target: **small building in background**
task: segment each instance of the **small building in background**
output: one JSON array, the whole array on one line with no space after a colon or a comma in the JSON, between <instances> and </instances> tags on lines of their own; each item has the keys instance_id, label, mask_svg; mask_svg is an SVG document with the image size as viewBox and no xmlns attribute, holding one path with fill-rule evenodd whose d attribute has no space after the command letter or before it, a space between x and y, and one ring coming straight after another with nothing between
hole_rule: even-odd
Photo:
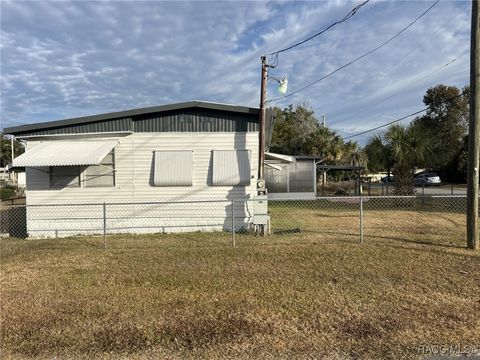
<instances>
[{"instance_id":1,"label":"small building in background","mask_svg":"<svg viewBox=\"0 0 480 360\"><path fill-rule=\"evenodd\" d=\"M317 194L317 178L316 167L322 158L311 156L291 156L268 153L266 153L265 180L269 198L273 199L278 198L314 198Z\"/></svg>"},{"instance_id":2,"label":"small building in background","mask_svg":"<svg viewBox=\"0 0 480 360\"><path fill-rule=\"evenodd\" d=\"M10 165L5 166L7 167L0 167L0 180L4 182L5 185L13 186L21 188L25 188L26 184L26 176L24 167L17 167L15 168Z\"/></svg>"}]
</instances>

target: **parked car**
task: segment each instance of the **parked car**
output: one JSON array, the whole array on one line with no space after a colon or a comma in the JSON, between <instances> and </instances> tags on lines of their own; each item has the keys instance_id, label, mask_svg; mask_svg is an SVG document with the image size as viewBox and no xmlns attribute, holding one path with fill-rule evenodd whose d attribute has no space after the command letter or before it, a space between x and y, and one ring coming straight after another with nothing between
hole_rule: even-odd
<instances>
[{"instance_id":1,"label":"parked car","mask_svg":"<svg viewBox=\"0 0 480 360\"><path fill-rule=\"evenodd\" d=\"M433 173L425 173L417 176L414 181L415 182L415 186L422 186L437 185L441 184L441 180L439 176L437 174Z\"/></svg>"},{"instance_id":2,"label":"parked car","mask_svg":"<svg viewBox=\"0 0 480 360\"><path fill-rule=\"evenodd\" d=\"M393 183L394 181L393 175L388 176L390 177L386 176L382 177L380 181L385 184L389 183Z\"/></svg>"}]
</instances>

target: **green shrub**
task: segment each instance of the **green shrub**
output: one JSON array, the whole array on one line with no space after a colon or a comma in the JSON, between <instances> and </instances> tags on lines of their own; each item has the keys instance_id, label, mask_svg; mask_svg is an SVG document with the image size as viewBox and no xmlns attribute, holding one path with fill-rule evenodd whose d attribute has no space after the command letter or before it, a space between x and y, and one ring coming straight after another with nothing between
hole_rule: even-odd
<instances>
[{"instance_id":1,"label":"green shrub","mask_svg":"<svg viewBox=\"0 0 480 360\"><path fill-rule=\"evenodd\" d=\"M8 199L14 197L15 193L15 190L10 188L3 187L1 188L0 189L0 196L1 200Z\"/></svg>"}]
</instances>

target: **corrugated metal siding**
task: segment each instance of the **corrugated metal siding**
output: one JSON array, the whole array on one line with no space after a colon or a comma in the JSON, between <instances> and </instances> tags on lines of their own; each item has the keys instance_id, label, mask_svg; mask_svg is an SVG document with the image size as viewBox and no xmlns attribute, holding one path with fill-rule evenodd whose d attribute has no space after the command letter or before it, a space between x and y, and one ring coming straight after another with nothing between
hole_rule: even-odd
<instances>
[{"instance_id":1,"label":"corrugated metal siding","mask_svg":"<svg viewBox=\"0 0 480 360\"><path fill-rule=\"evenodd\" d=\"M289 165L289 192L314 192L314 178L315 172L314 160L296 160L298 161Z\"/></svg>"},{"instance_id":2,"label":"corrugated metal siding","mask_svg":"<svg viewBox=\"0 0 480 360\"><path fill-rule=\"evenodd\" d=\"M283 169L281 170L273 169L265 166L265 176L266 186L269 193L288 193L288 163L279 165Z\"/></svg>"},{"instance_id":3,"label":"corrugated metal siding","mask_svg":"<svg viewBox=\"0 0 480 360\"><path fill-rule=\"evenodd\" d=\"M132 131L134 126L131 118L121 118L119 119L114 119L110 120L91 123L81 124L55 128L25 132L18 135L28 136L33 135L42 135L65 134L91 133L104 132Z\"/></svg>"},{"instance_id":4,"label":"corrugated metal siding","mask_svg":"<svg viewBox=\"0 0 480 360\"><path fill-rule=\"evenodd\" d=\"M137 132L247 132L258 131L258 117L254 115L245 115L223 112L191 110L190 111L155 114L136 118L134 122L134 131Z\"/></svg>"},{"instance_id":5,"label":"corrugated metal siding","mask_svg":"<svg viewBox=\"0 0 480 360\"><path fill-rule=\"evenodd\" d=\"M129 118L121 118L89 123L66 126L25 132L17 134L16 136L66 134L109 132L129 131L140 132L255 132L259 131L258 116L254 114L241 114L210 110L188 110L182 111L157 113L145 115L140 115Z\"/></svg>"},{"instance_id":6,"label":"corrugated metal siding","mask_svg":"<svg viewBox=\"0 0 480 360\"><path fill-rule=\"evenodd\" d=\"M269 193L315 193L315 174L316 168L313 160L307 160L297 159L296 163L281 165L282 169L281 171L269 168L265 168L265 175L266 185Z\"/></svg>"},{"instance_id":7,"label":"corrugated metal siding","mask_svg":"<svg viewBox=\"0 0 480 360\"><path fill-rule=\"evenodd\" d=\"M213 150L213 174L212 185L217 186L248 185L250 184L251 171L250 154L250 150Z\"/></svg>"},{"instance_id":8,"label":"corrugated metal siding","mask_svg":"<svg viewBox=\"0 0 480 360\"><path fill-rule=\"evenodd\" d=\"M178 150L176 151L155 151L154 155L155 159L154 178L154 186L192 186L193 170L193 150Z\"/></svg>"}]
</instances>

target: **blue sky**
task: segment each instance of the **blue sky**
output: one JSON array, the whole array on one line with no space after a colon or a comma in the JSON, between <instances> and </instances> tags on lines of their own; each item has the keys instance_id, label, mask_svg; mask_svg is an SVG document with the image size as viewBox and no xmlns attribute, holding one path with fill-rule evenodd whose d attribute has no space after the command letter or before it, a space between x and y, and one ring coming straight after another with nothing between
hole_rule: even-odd
<instances>
[{"instance_id":1,"label":"blue sky","mask_svg":"<svg viewBox=\"0 0 480 360\"><path fill-rule=\"evenodd\" d=\"M340 1L278 2L243 1L201 2L120 1L112 2L77 1L2 1L1 6L1 117L2 127L192 100L201 100L257 107L259 102L260 56L287 46L316 32L343 16L359 2ZM371 128L422 108L422 97L428 87L441 83L462 87L469 82L470 1L441 1L426 16L382 49L298 94L273 104L280 107L305 103L312 107L318 116L325 114L329 126L345 136ZM293 91L315 80L387 40L428 8L434 1L371 1L353 17L317 38L291 51L280 54L278 67L271 71L271 76L288 77L289 90ZM273 82L269 86L268 99L279 97ZM368 139L367 135L356 139L363 143Z\"/></svg>"}]
</instances>

